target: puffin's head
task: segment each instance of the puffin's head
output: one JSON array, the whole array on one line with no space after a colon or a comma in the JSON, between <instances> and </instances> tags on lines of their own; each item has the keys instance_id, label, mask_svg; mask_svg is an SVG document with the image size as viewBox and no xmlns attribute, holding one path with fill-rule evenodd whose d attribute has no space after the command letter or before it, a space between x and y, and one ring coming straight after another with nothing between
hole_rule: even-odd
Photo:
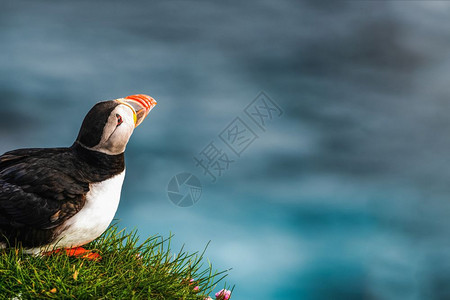
<instances>
[{"instance_id":1,"label":"puffin's head","mask_svg":"<svg viewBox=\"0 0 450 300\"><path fill-rule=\"evenodd\" d=\"M77 138L77 142L86 148L111 155L115 155L123 153L135 127L142 123L152 108L157 104L154 99L146 95L139 94L113 100L98 103L89 111L84 120Z\"/></svg>"}]
</instances>

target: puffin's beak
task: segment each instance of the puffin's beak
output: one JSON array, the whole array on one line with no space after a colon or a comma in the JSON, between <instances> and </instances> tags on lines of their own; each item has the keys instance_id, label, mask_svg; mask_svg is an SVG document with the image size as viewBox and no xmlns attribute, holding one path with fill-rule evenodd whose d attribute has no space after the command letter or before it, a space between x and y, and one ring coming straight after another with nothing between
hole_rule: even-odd
<instances>
[{"instance_id":1,"label":"puffin's beak","mask_svg":"<svg viewBox=\"0 0 450 300\"><path fill-rule=\"evenodd\" d=\"M131 95L124 98L118 99L116 100L130 107L134 111L135 127L139 126L147 116L151 110L157 103L153 98L147 95L141 94L137 94L135 95Z\"/></svg>"}]
</instances>

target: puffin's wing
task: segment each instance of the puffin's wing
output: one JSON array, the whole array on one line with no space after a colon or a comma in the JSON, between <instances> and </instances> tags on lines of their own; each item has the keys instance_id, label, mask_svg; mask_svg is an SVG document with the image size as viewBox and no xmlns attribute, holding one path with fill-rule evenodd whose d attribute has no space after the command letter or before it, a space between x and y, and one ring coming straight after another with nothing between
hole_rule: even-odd
<instances>
[{"instance_id":1,"label":"puffin's wing","mask_svg":"<svg viewBox=\"0 0 450 300\"><path fill-rule=\"evenodd\" d=\"M8 152L0 157L0 226L10 226L16 228L27 226L42 229L50 229L59 225L79 211L85 203L85 196L89 189L89 183L78 181L70 172L72 159L70 150L66 148L58 149L24 149Z\"/></svg>"}]
</instances>

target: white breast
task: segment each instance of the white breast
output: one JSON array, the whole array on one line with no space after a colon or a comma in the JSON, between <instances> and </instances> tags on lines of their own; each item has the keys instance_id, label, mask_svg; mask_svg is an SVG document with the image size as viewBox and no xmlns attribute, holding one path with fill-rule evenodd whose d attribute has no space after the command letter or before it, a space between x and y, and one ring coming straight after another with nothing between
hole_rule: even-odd
<instances>
[{"instance_id":1,"label":"white breast","mask_svg":"<svg viewBox=\"0 0 450 300\"><path fill-rule=\"evenodd\" d=\"M57 248L64 248L80 246L89 242L100 236L107 228L111 222L117 210L120 199L122 185L125 175L125 171L109 179L102 182L96 183L90 185L90 190L86 197L86 202L82 209L71 218L67 220L61 228L66 228L60 233L56 243Z\"/></svg>"}]
</instances>

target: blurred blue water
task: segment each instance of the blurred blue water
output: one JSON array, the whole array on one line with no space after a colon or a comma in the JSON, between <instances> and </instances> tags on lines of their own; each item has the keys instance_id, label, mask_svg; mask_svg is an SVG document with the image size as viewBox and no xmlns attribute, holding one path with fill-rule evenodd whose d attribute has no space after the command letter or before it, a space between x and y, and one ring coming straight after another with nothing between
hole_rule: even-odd
<instances>
[{"instance_id":1,"label":"blurred blue water","mask_svg":"<svg viewBox=\"0 0 450 300\"><path fill-rule=\"evenodd\" d=\"M207 255L218 269L232 268L228 281L236 284L235 299L444 299L450 297L449 188L450 132L448 75L450 71L450 3L434 1L319 1L255 1L219 3L200 1L131 2L109 1L3 1L0 16L0 152L22 147L48 147L70 145L75 138L84 115L96 101L145 92L158 100L158 105L134 134L127 150L127 174L117 218L128 228L138 228L142 236L175 233L175 249L184 244L189 251L199 251L211 240ZM261 89L266 91L286 112L270 126L214 184L195 166L193 158L235 118L240 115ZM172 176L183 171L193 172L203 181L203 193L199 202L191 208L177 208L166 197L167 184Z\"/></svg>"}]
</instances>

